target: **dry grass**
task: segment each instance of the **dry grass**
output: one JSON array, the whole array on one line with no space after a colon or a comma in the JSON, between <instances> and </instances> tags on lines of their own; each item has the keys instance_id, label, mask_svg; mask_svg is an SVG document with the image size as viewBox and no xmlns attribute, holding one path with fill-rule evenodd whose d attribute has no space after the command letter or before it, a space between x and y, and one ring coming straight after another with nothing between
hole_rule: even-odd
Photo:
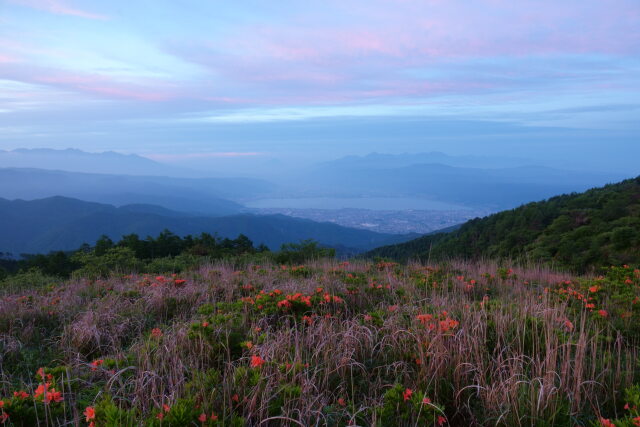
<instances>
[{"instance_id":1,"label":"dry grass","mask_svg":"<svg viewBox=\"0 0 640 427\"><path fill-rule=\"evenodd\" d=\"M38 423L53 425L85 423L81 412L90 405L100 408L106 395L122 409L133 409L138 423L154 419L163 406L193 405L195 413L216 413L221 424L231 425L233 417L249 425L386 425L384 408L396 414L395 423L408 426L442 422L451 425L588 425L605 412L610 415L621 407L621 392L638 380L638 348L633 338L623 336L586 310L578 310L543 289L574 278L537 266L516 269L506 278L499 278L497 264L456 262L434 269L420 265L380 268L362 261L345 266L331 260L308 263L309 277L274 266L235 268L229 264L207 265L185 275L186 285L178 287L171 280L154 287L139 277L114 277L99 282L72 281L45 289L26 289L0 298L0 395L9 398L16 389L32 393L38 382L33 375L40 365L53 370L58 389L64 388L65 410ZM280 289L284 295L299 292L314 296L318 287L345 300L341 303L315 304L304 313L286 311L266 312L255 305L238 303L240 298ZM435 406L392 401L391 390L396 385L428 396ZM222 303L236 304L199 315L199 306ZM415 317L424 314L436 315L434 330ZM259 356L266 362L260 367L250 367L250 356ZM363 283L349 283L348 274L365 278ZM451 327L440 329L439 320L451 319ZM158 327L164 335L154 338L149 331ZM237 339L252 342L251 348L238 345ZM92 369L91 361L105 360L105 364ZM372 282L383 285L382 289L371 289ZM308 322L300 316L315 314ZM104 420L96 425L113 425Z\"/></svg>"}]
</instances>

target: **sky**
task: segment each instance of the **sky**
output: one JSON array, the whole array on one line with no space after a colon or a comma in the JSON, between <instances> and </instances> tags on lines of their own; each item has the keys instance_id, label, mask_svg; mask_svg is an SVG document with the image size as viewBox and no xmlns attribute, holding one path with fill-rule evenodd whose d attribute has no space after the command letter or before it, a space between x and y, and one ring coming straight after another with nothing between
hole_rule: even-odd
<instances>
[{"instance_id":1,"label":"sky","mask_svg":"<svg viewBox=\"0 0 640 427\"><path fill-rule=\"evenodd\" d=\"M77 148L93 152L110 150L141 154L160 161L187 162L234 159L238 164L277 159L329 159L351 154L443 151L450 154L516 155L560 166L571 161L590 169L637 171L640 148L640 6L639 0L317 0L169 1L0 0L0 149L31 148Z\"/></svg>"}]
</instances>

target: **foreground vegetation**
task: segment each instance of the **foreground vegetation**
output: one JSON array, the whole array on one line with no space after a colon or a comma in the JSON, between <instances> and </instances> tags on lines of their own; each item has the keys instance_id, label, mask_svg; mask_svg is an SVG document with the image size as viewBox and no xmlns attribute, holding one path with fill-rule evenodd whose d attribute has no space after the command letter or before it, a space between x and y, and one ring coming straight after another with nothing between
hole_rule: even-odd
<instances>
[{"instance_id":1,"label":"foreground vegetation","mask_svg":"<svg viewBox=\"0 0 640 427\"><path fill-rule=\"evenodd\" d=\"M22 254L20 259L5 258L0 252L0 287L4 279L5 286L20 285L24 283L42 282L48 278L65 279L72 276L93 279L107 276L117 272L155 272L160 271L177 273L203 263L221 260L286 263L300 263L307 259L325 257L334 257L336 253L332 248L321 247L319 243L310 239L295 243L283 244L279 251L271 251L264 245L255 246L249 238L241 234L235 239L223 238L204 232L197 236L179 236L166 229L156 237L149 236L142 240L137 234L125 235L116 243L107 236L103 236L92 246L86 243L74 251L53 251L47 254Z\"/></svg>"},{"instance_id":2,"label":"foreground vegetation","mask_svg":"<svg viewBox=\"0 0 640 427\"><path fill-rule=\"evenodd\" d=\"M594 267L640 263L640 177L577 194L562 195L540 202L529 203L518 208L467 222L455 231L424 236L409 242L379 248L372 251L368 255L388 257L403 261L410 259L433 260L457 257L470 259L487 258L498 259L503 258L516 259L521 258L582 272Z\"/></svg>"},{"instance_id":3,"label":"foreground vegetation","mask_svg":"<svg viewBox=\"0 0 640 427\"><path fill-rule=\"evenodd\" d=\"M2 287L0 301L0 419L4 425L182 426L223 425L381 425L505 425L606 425L631 426L640 424L640 373L638 340L640 336L640 271L627 266L606 269L601 276L573 277L538 267L512 269L489 262L479 263L456 262L434 266L325 260L293 265L217 262L196 266L179 274L118 274L92 279L76 275L70 279Z\"/></svg>"}]
</instances>

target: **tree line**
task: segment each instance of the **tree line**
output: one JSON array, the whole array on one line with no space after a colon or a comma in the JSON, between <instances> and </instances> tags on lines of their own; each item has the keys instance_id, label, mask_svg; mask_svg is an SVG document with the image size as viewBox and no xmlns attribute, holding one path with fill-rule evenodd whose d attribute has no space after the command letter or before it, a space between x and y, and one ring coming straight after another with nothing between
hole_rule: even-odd
<instances>
[{"instance_id":1,"label":"tree line","mask_svg":"<svg viewBox=\"0 0 640 427\"><path fill-rule=\"evenodd\" d=\"M19 259L12 259L8 255L0 253L0 280L9 276L29 271L37 271L44 275L63 278L68 278L73 274L93 276L106 276L112 271L179 271L205 260L249 258L264 259L283 264L301 263L309 259L335 256L335 249L322 247L318 242L311 240L284 244L279 251L273 252L263 244L257 246L246 236L241 234L235 239L223 238L204 232L196 236L188 235L183 237L175 234L168 230L164 230L156 237L149 236L143 239L136 234L123 235L118 242L103 234L93 245L86 243L74 251L56 251L46 254L21 254Z\"/></svg>"}]
</instances>

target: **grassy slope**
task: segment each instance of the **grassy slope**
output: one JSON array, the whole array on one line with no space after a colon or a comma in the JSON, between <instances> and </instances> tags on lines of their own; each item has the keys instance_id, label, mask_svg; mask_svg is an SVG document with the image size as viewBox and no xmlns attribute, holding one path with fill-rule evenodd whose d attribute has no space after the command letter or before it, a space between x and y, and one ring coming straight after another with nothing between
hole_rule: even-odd
<instances>
[{"instance_id":1,"label":"grassy slope","mask_svg":"<svg viewBox=\"0 0 640 427\"><path fill-rule=\"evenodd\" d=\"M460 229L450 233L425 236L409 242L378 248L369 252L368 256L380 256L403 260L414 258L431 259L450 257L481 258L514 258L522 256L582 271L590 267L640 262L640 177L581 193L559 196L544 201L526 204L518 208L467 222Z\"/></svg>"},{"instance_id":2,"label":"grassy slope","mask_svg":"<svg viewBox=\"0 0 640 427\"><path fill-rule=\"evenodd\" d=\"M640 271L627 268L612 269L605 278L571 277L541 268L507 270L495 264L456 263L441 267L353 264L323 261L303 267L208 265L182 275L185 282L151 276L118 276L96 282L77 280L32 288L5 283L0 296L0 373L4 412L18 425L46 424L55 425L63 420L85 425L84 408L95 408L97 425L158 425L162 416L164 425L253 425L270 418L268 425L439 425L589 425L599 417L625 413L622 391L640 380L637 365L640 311L635 303L640 295ZM43 405L43 396L31 397L41 382L49 382L51 396L64 400ZM45 379L34 373L44 366ZM24 390L26 397L12 395Z\"/></svg>"}]
</instances>

